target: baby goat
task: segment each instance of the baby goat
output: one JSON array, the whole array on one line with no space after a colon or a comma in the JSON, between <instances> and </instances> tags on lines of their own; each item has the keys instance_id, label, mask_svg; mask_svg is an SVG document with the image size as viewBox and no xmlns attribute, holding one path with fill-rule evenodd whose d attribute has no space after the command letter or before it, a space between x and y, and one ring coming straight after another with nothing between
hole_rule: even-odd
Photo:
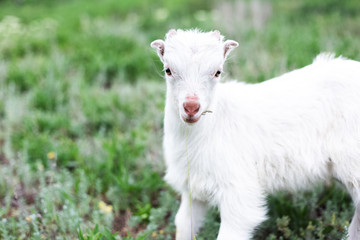
<instances>
[{"instance_id":1,"label":"baby goat","mask_svg":"<svg viewBox=\"0 0 360 240\"><path fill-rule=\"evenodd\" d=\"M265 197L269 193L285 189L296 190L333 177L342 182L350 193L356 208L349 230L349 239L353 240L360 239L360 63L342 58L336 58L332 55L320 54L311 65L259 84L244 84L235 82L219 83L223 65L229 53L238 46L237 42L231 40L223 41L223 36L217 31L203 33L197 30L170 30L166 35L165 41L157 40L151 43L164 65L167 89L164 125L164 151L167 167L165 180L181 194L181 206L176 216L177 240L191 240L192 236L201 226L208 206L218 206L221 217L221 224L217 240L243 240L251 238L253 231L266 217ZM190 183L188 182L187 153L189 157L189 169ZM191 203L194 225L190 223ZM185 124L187 124L187 133L185 141ZM191 190L191 202L189 195L189 185Z\"/></svg>"}]
</instances>

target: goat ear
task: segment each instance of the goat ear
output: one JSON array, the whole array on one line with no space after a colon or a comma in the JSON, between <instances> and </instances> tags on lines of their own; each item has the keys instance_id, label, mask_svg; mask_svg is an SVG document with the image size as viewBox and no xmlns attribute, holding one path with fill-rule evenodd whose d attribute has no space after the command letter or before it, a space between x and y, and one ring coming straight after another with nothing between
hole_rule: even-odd
<instances>
[{"instance_id":1,"label":"goat ear","mask_svg":"<svg viewBox=\"0 0 360 240\"><path fill-rule=\"evenodd\" d=\"M228 40L224 42L224 58L226 58L231 51L239 45L238 42L232 40Z\"/></svg>"},{"instance_id":2,"label":"goat ear","mask_svg":"<svg viewBox=\"0 0 360 240\"><path fill-rule=\"evenodd\" d=\"M162 40L156 40L151 43L151 47L157 50L157 53L160 58L161 61L163 61L163 57L165 49L165 42Z\"/></svg>"},{"instance_id":3,"label":"goat ear","mask_svg":"<svg viewBox=\"0 0 360 240\"><path fill-rule=\"evenodd\" d=\"M215 30L209 33L218 40L220 41L224 38L220 35L222 34L217 30Z\"/></svg>"},{"instance_id":4,"label":"goat ear","mask_svg":"<svg viewBox=\"0 0 360 240\"><path fill-rule=\"evenodd\" d=\"M166 39L171 38L171 37L176 35L177 33L178 32L174 29L170 29L167 33L166 35Z\"/></svg>"}]
</instances>

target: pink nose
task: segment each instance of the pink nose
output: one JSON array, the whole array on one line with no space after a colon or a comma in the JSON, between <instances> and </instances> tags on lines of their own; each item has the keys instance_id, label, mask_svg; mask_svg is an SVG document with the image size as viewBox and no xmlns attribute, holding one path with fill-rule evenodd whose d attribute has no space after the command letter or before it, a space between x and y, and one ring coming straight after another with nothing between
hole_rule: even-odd
<instances>
[{"instance_id":1,"label":"pink nose","mask_svg":"<svg viewBox=\"0 0 360 240\"><path fill-rule=\"evenodd\" d=\"M199 108L200 110L200 105L198 101L195 101L192 99L187 98L187 100L183 105L185 112L189 117L193 117L197 112L198 114Z\"/></svg>"}]
</instances>

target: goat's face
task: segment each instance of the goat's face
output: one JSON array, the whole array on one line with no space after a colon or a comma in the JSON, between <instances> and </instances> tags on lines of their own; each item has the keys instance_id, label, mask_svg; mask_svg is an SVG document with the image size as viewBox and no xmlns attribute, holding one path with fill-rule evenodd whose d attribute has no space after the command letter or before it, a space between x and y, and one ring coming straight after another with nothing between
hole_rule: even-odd
<instances>
[{"instance_id":1,"label":"goat's face","mask_svg":"<svg viewBox=\"0 0 360 240\"><path fill-rule=\"evenodd\" d=\"M164 70L168 88L170 100L178 112L181 119L188 123L194 123L199 121L203 113L209 110L214 94L216 84L219 82L224 62L227 56L232 49L238 46L237 42L230 40L223 42L223 38L218 31L203 33L196 30L183 31L181 30L170 30L166 35L165 41L161 40L157 40L151 43L151 46L156 49L159 56L164 65Z\"/></svg>"}]
</instances>

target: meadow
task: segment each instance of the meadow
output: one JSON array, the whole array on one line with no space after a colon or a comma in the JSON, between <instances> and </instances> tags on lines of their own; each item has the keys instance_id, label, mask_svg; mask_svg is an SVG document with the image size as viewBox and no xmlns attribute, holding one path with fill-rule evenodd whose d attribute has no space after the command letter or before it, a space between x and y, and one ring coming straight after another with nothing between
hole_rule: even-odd
<instances>
[{"instance_id":1,"label":"meadow","mask_svg":"<svg viewBox=\"0 0 360 240\"><path fill-rule=\"evenodd\" d=\"M165 91L161 62L150 47L150 42L163 37L170 28L197 28L207 31L217 29L228 39L235 39L240 45L233 53L226 66L224 81L235 79L250 83L257 83L311 63L319 52L330 52L360 61L360 2L356 0L275 0L271 1L147 0L61 0L0 0L0 239L75 239L88 240L111 239L134 240L149 239L174 240L175 228L173 221L181 198L162 180L165 169L162 152L162 125ZM254 240L297 239L344 239L353 213L352 203L343 186L335 181L297 193L282 192L268 197L269 219L260 226L255 235ZM198 240L215 239L220 221L217 209L211 209Z\"/></svg>"}]
</instances>

